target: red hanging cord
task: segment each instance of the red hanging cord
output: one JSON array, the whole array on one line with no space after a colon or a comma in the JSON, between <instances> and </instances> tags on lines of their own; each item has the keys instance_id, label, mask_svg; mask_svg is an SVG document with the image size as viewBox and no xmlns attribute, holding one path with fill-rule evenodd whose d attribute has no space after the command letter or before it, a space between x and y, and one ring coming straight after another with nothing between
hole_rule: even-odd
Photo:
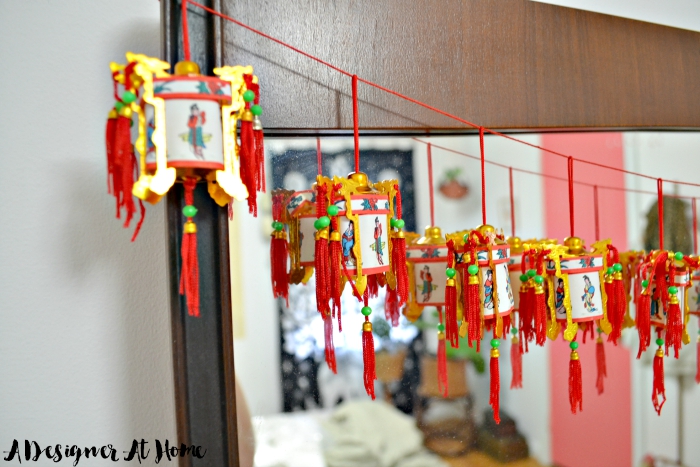
<instances>
[{"instance_id":1,"label":"red hanging cord","mask_svg":"<svg viewBox=\"0 0 700 467\"><path fill-rule=\"evenodd\" d=\"M357 87L358 79L357 75L352 75L352 92L353 114L354 145L355 167L355 171L356 173L360 172L360 161L359 138L359 119L358 102Z\"/></svg>"},{"instance_id":2,"label":"red hanging cord","mask_svg":"<svg viewBox=\"0 0 700 467\"><path fill-rule=\"evenodd\" d=\"M484 141L484 127L479 127L480 152L481 156L481 178L482 200L482 224L486 226L486 199L485 176L485 164Z\"/></svg>"},{"instance_id":3,"label":"red hanging cord","mask_svg":"<svg viewBox=\"0 0 700 467\"><path fill-rule=\"evenodd\" d=\"M434 195L433 176L432 155L431 146L432 145L428 144L427 149L428 173L429 192L430 210L430 218L431 226L435 226L434 209Z\"/></svg>"},{"instance_id":4,"label":"red hanging cord","mask_svg":"<svg viewBox=\"0 0 700 467\"><path fill-rule=\"evenodd\" d=\"M510 214L511 220L512 236L515 237L516 235L515 211L514 199L513 180L513 168L509 166L509 184Z\"/></svg>"},{"instance_id":5,"label":"red hanging cord","mask_svg":"<svg viewBox=\"0 0 700 467\"><path fill-rule=\"evenodd\" d=\"M322 175L322 159L321 142L319 137L316 138L317 142L317 167L318 175Z\"/></svg>"},{"instance_id":6,"label":"red hanging cord","mask_svg":"<svg viewBox=\"0 0 700 467\"><path fill-rule=\"evenodd\" d=\"M697 228L697 215L696 198L691 198L692 220L693 244L693 253L697 255L698 251L697 246L698 235Z\"/></svg>"},{"instance_id":7,"label":"red hanging cord","mask_svg":"<svg viewBox=\"0 0 700 467\"><path fill-rule=\"evenodd\" d=\"M190 48L188 27L187 12L187 8L188 0L181 0L181 18L183 39L183 43L184 61L190 61Z\"/></svg>"},{"instance_id":8,"label":"red hanging cord","mask_svg":"<svg viewBox=\"0 0 700 467\"><path fill-rule=\"evenodd\" d=\"M573 172L573 158L569 155L568 162L568 178L569 200L569 206L570 228L570 237L574 237L574 195Z\"/></svg>"},{"instance_id":9,"label":"red hanging cord","mask_svg":"<svg viewBox=\"0 0 700 467\"><path fill-rule=\"evenodd\" d=\"M595 239L598 240L600 239L599 218L599 209L598 190L598 186L594 185L593 189L594 205L594 215L595 235Z\"/></svg>"},{"instance_id":10,"label":"red hanging cord","mask_svg":"<svg viewBox=\"0 0 700 467\"><path fill-rule=\"evenodd\" d=\"M354 79L377 89L405 100L461 123L481 131L508 139L559 157L568 158L572 156L539 146L503 133L480 126L474 123L422 102L363 78L355 77ZM356 76L349 72L287 43L220 12L192 0L184 0L189 4L222 18L258 35L274 42L346 76ZM606 169L654 180L656 177L587 160L575 158L578 162ZM674 180L667 180L670 182L684 185L700 187L700 183L696 183Z\"/></svg>"},{"instance_id":11,"label":"red hanging cord","mask_svg":"<svg viewBox=\"0 0 700 467\"><path fill-rule=\"evenodd\" d=\"M663 201L663 181L661 178L657 178L658 202L658 211L659 233L659 250L664 250L664 224Z\"/></svg>"}]
</instances>

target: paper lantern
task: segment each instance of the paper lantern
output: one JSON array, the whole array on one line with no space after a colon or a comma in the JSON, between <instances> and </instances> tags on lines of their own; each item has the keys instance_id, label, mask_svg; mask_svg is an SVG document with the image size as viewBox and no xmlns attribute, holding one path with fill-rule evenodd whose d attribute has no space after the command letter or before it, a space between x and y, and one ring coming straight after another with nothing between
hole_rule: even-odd
<instances>
[{"instance_id":1,"label":"paper lantern","mask_svg":"<svg viewBox=\"0 0 700 467\"><path fill-rule=\"evenodd\" d=\"M409 265L409 277L411 281L411 299L408 306L424 308L426 306L443 307L445 303L446 281L447 258L448 254L446 241L439 227L428 226L422 237L412 239L406 249L406 258Z\"/></svg>"},{"instance_id":2,"label":"paper lantern","mask_svg":"<svg viewBox=\"0 0 700 467\"><path fill-rule=\"evenodd\" d=\"M307 283L313 273L315 257L314 238L316 231L314 224L317 218L315 190L305 190L292 193L287 199L286 206L289 221L290 249L291 266L290 273L290 282L294 284Z\"/></svg>"},{"instance_id":3,"label":"paper lantern","mask_svg":"<svg viewBox=\"0 0 700 467\"><path fill-rule=\"evenodd\" d=\"M177 180L182 180L185 190L185 199L182 255L181 292L186 295L188 312L194 316L199 316L199 278L194 217L197 213L193 193L198 180L207 180L209 194L222 207L234 199L247 199L259 188L262 152L262 127L253 130L253 117L263 112L259 106L250 104L258 98L257 78L252 75L252 67L223 67L213 70L218 77L200 76L197 64L187 61L176 63L174 76L166 72L171 65L158 59L129 52L126 56L128 64L110 63L114 87L115 104L108 116L106 139L109 191L117 200L117 218L126 209L126 226L136 210L132 196L156 204ZM137 137L132 145L131 128L133 116L137 116ZM241 147L237 143L237 123L241 120ZM244 168L246 184L240 174L241 161ZM135 158L134 147L140 157ZM134 182L135 172L139 178Z\"/></svg>"},{"instance_id":4,"label":"paper lantern","mask_svg":"<svg viewBox=\"0 0 700 467\"><path fill-rule=\"evenodd\" d=\"M564 338L569 341L573 340L579 327L582 326L586 329L597 321L605 332L609 332L610 326L607 320L607 294L602 286L607 265L605 261L606 246L609 242L596 243L592 252L586 251L583 241L577 237L566 238L564 246L552 246L546 267L548 276L548 303L551 319L548 335L551 340L556 339L564 325Z\"/></svg>"}]
</instances>

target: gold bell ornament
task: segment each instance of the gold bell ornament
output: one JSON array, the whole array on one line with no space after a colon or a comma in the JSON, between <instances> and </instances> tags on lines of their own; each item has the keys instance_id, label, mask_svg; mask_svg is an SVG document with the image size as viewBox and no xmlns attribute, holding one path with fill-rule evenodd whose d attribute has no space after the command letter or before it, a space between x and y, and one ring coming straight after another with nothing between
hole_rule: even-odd
<instances>
[{"instance_id":1,"label":"gold bell ornament","mask_svg":"<svg viewBox=\"0 0 700 467\"><path fill-rule=\"evenodd\" d=\"M155 58L128 52L126 64L110 63L114 84L115 104L109 115L106 134L109 191L117 201L117 218L122 208L126 210L127 226L135 210L132 194L140 200L156 204L178 179L184 183L186 205L182 212L187 219L184 228L182 253L181 292L186 295L188 311L192 316L199 316L199 284L196 245L196 226L193 219L197 211L193 203L193 192L198 181L207 180L209 193L219 206L225 206L233 199L244 200L262 185L256 184L261 164L254 142L258 138L262 149L262 133L247 128L246 121L263 112L259 106L250 104L258 98L257 78L252 74L252 67L226 66L213 70L217 77L202 76L196 63L185 61L177 63L173 75L169 75L170 64ZM132 145L130 126L137 116L137 136ZM241 119L241 146L237 142L237 123ZM133 181L133 173L138 173L138 180ZM138 160L134 155L134 147L138 153Z\"/></svg>"},{"instance_id":2,"label":"gold bell ornament","mask_svg":"<svg viewBox=\"0 0 700 467\"><path fill-rule=\"evenodd\" d=\"M331 179L318 175L316 188L315 257L317 307L324 317L331 317L331 304L336 315L340 318L340 297L346 281L350 281L355 297L364 302L363 347L365 388L368 394L374 399L375 364L372 325L368 318L372 311L367 302L370 296L376 297L380 286L388 285L390 290L402 292L398 285L407 279L405 252L405 238L401 230L405 222L398 217L394 217L394 199L397 205L397 216L400 216L400 193L396 179L372 183L363 172L353 172L346 178L335 177Z\"/></svg>"}]
</instances>

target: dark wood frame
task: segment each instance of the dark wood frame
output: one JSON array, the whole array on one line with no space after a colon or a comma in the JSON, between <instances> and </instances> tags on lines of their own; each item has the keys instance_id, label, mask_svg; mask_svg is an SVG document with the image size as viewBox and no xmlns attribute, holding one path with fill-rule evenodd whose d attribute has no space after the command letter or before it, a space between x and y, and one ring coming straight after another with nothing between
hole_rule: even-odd
<instances>
[{"instance_id":1,"label":"dark wood frame","mask_svg":"<svg viewBox=\"0 0 700 467\"><path fill-rule=\"evenodd\" d=\"M700 33L524 0L426 0L409 4L400 0L366 0L330 2L326 0L292 0L281 2L262 2L254 0L198 0L204 4L383 85L387 85L417 99L490 128L512 131L561 131L645 129L700 130ZM170 190L167 199L171 312L178 442L206 447L205 459L180 458L181 467L212 465L239 467L232 323L227 212L212 201L203 183L195 191L201 283L201 319L190 319L179 291L180 250L182 234L182 185ZM191 6L188 15L192 57L207 74L225 62L252 64L262 81L265 135L346 135L351 127L350 79ZM360 86L360 121L365 135L407 133L466 133L474 130L366 86ZM180 0L161 0L163 58L173 64L181 58ZM327 19L342 10L344 28ZM432 54L448 50L456 52L448 61ZM339 35L347 46L336 56ZM295 25L312 24L314 35Z\"/></svg>"}]
</instances>

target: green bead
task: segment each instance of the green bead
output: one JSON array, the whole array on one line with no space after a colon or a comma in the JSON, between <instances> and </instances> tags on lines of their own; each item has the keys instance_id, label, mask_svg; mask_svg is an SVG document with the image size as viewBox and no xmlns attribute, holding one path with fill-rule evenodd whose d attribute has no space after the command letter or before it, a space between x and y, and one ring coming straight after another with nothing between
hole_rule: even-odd
<instances>
[{"instance_id":1,"label":"green bead","mask_svg":"<svg viewBox=\"0 0 700 467\"><path fill-rule=\"evenodd\" d=\"M601 328L599 326L597 329L597 333L599 333L599 334L603 332Z\"/></svg>"},{"instance_id":2,"label":"green bead","mask_svg":"<svg viewBox=\"0 0 700 467\"><path fill-rule=\"evenodd\" d=\"M477 274L478 274L479 268L477 265L473 264L467 268L469 274L473 276Z\"/></svg>"},{"instance_id":3,"label":"green bead","mask_svg":"<svg viewBox=\"0 0 700 467\"><path fill-rule=\"evenodd\" d=\"M114 106L114 107L119 113L124 106L125 105L121 102L117 101Z\"/></svg>"},{"instance_id":4,"label":"green bead","mask_svg":"<svg viewBox=\"0 0 700 467\"><path fill-rule=\"evenodd\" d=\"M361 313L365 316L369 316L372 312L372 309L368 306L366 306L361 309Z\"/></svg>"},{"instance_id":5,"label":"green bead","mask_svg":"<svg viewBox=\"0 0 700 467\"><path fill-rule=\"evenodd\" d=\"M135 101L136 100L136 96L133 92L129 91L125 91L122 95L121 98L123 102L129 104Z\"/></svg>"},{"instance_id":6,"label":"green bead","mask_svg":"<svg viewBox=\"0 0 700 467\"><path fill-rule=\"evenodd\" d=\"M245 102L252 102L255 98L255 93L251 90L246 90L243 94L243 98Z\"/></svg>"},{"instance_id":7,"label":"green bead","mask_svg":"<svg viewBox=\"0 0 700 467\"><path fill-rule=\"evenodd\" d=\"M440 332L444 332L445 330L445 325L443 323L439 323L437 326L438 331Z\"/></svg>"},{"instance_id":8,"label":"green bead","mask_svg":"<svg viewBox=\"0 0 700 467\"><path fill-rule=\"evenodd\" d=\"M396 228L401 229L403 229L405 225L405 221L401 219L397 219L396 224Z\"/></svg>"},{"instance_id":9,"label":"green bead","mask_svg":"<svg viewBox=\"0 0 700 467\"><path fill-rule=\"evenodd\" d=\"M327 209L327 214L332 217L337 216L339 212L339 208L335 205L329 205Z\"/></svg>"},{"instance_id":10,"label":"green bead","mask_svg":"<svg viewBox=\"0 0 700 467\"><path fill-rule=\"evenodd\" d=\"M657 338L656 341L655 341L658 346L662 346L664 343L663 339L659 338Z\"/></svg>"},{"instance_id":11,"label":"green bead","mask_svg":"<svg viewBox=\"0 0 700 467\"><path fill-rule=\"evenodd\" d=\"M494 338L495 339L491 339L490 343L492 348L496 349L497 348L500 346L500 342L499 340Z\"/></svg>"},{"instance_id":12,"label":"green bead","mask_svg":"<svg viewBox=\"0 0 700 467\"><path fill-rule=\"evenodd\" d=\"M622 263L615 263L613 266L614 271L617 272L621 272L623 268L621 264Z\"/></svg>"},{"instance_id":13,"label":"green bead","mask_svg":"<svg viewBox=\"0 0 700 467\"><path fill-rule=\"evenodd\" d=\"M671 286L668 288L668 292L671 294L677 294L678 290L676 286Z\"/></svg>"},{"instance_id":14,"label":"green bead","mask_svg":"<svg viewBox=\"0 0 700 467\"><path fill-rule=\"evenodd\" d=\"M520 275L520 280L521 282L525 282L529 280L529 276L527 274L524 274Z\"/></svg>"},{"instance_id":15,"label":"green bead","mask_svg":"<svg viewBox=\"0 0 700 467\"><path fill-rule=\"evenodd\" d=\"M606 270L606 274L609 275L613 275L614 271L614 268L612 267L608 267Z\"/></svg>"},{"instance_id":16,"label":"green bead","mask_svg":"<svg viewBox=\"0 0 700 467\"><path fill-rule=\"evenodd\" d=\"M453 268L447 268L446 270L446 274L448 278L453 278L456 274L456 270Z\"/></svg>"},{"instance_id":17,"label":"green bead","mask_svg":"<svg viewBox=\"0 0 700 467\"><path fill-rule=\"evenodd\" d=\"M252 114L255 116L259 116L262 115L263 111L261 106L256 104L253 104L250 109Z\"/></svg>"},{"instance_id":18,"label":"green bead","mask_svg":"<svg viewBox=\"0 0 700 467\"><path fill-rule=\"evenodd\" d=\"M527 275L531 278L537 275L537 271L534 269L530 269L527 271Z\"/></svg>"},{"instance_id":19,"label":"green bead","mask_svg":"<svg viewBox=\"0 0 700 467\"><path fill-rule=\"evenodd\" d=\"M649 282L648 280L642 280L641 285L642 283L642 287L646 288L647 286L648 288Z\"/></svg>"},{"instance_id":20,"label":"green bead","mask_svg":"<svg viewBox=\"0 0 700 467\"><path fill-rule=\"evenodd\" d=\"M536 275L534 278L534 282L537 284L541 284L545 281L544 280L543 276L539 275Z\"/></svg>"},{"instance_id":21,"label":"green bead","mask_svg":"<svg viewBox=\"0 0 700 467\"><path fill-rule=\"evenodd\" d=\"M284 225L282 222L276 221L277 222L273 222L273 228L277 231L281 231L284 229Z\"/></svg>"},{"instance_id":22,"label":"green bead","mask_svg":"<svg viewBox=\"0 0 700 467\"><path fill-rule=\"evenodd\" d=\"M184 207L183 207L182 211L184 216L187 217L194 217L197 213L198 211L196 207L192 205L188 205Z\"/></svg>"},{"instance_id":23,"label":"green bead","mask_svg":"<svg viewBox=\"0 0 700 467\"><path fill-rule=\"evenodd\" d=\"M390 225L392 228L396 228L397 226L398 219L392 217L390 220Z\"/></svg>"},{"instance_id":24,"label":"green bead","mask_svg":"<svg viewBox=\"0 0 700 467\"><path fill-rule=\"evenodd\" d=\"M330 218L327 216L323 216L319 218L314 222L314 227L318 230L320 230L330 225Z\"/></svg>"},{"instance_id":25,"label":"green bead","mask_svg":"<svg viewBox=\"0 0 700 467\"><path fill-rule=\"evenodd\" d=\"M511 334L515 336L518 332L518 329L514 327L512 327L510 333L511 331Z\"/></svg>"},{"instance_id":26,"label":"green bead","mask_svg":"<svg viewBox=\"0 0 700 467\"><path fill-rule=\"evenodd\" d=\"M463 238L463 242L466 243L468 243L469 239L469 234L464 234Z\"/></svg>"},{"instance_id":27,"label":"green bead","mask_svg":"<svg viewBox=\"0 0 700 467\"><path fill-rule=\"evenodd\" d=\"M676 261L682 261L684 256L682 252L676 252L674 256Z\"/></svg>"},{"instance_id":28,"label":"green bead","mask_svg":"<svg viewBox=\"0 0 700 467\"><path fill-rule=\"evenodd\" d=\"M579 346L578 342L572 341L570 344L571 351L572 350L576 350Z\"/></svg>"}]
</instances>

